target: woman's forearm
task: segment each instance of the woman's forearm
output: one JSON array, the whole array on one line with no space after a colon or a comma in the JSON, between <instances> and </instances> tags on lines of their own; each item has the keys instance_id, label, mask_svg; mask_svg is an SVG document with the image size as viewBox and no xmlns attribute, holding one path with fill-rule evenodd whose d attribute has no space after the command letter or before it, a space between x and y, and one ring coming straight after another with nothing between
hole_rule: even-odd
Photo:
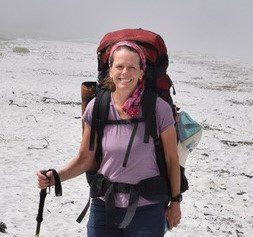
<instances>
[{"instance_id":1,"label":"woman's forearm","mask_svg":"<svg viewBox=\"0 0 253 237\"><path fill-rule=\"evenodd\" d=\"M167 168L168 176L171 188L171 192L173 197L179 194L180 194L180 171L179 160L177 150L176 130L175 130L174 126L170 126L167 130L162 133L161 132L161 136L163 144L165 157Z\"/></svg>"},{"instance_id":2,"label":"woman's forearm","mask_svg":"<svg viewBox=\"0 0 253 237\"><path fill-rule=\"evenodd\" d=\"M59 174L61 181L66 181L66 180L74 178L82 174L87 171L92 170L94 170L96 167L93 161L92 163L89 158L81 158L78 154L78 156L71 159L66 166L61 169L60 168Z\"/></svg>"},{"instance_id":3,"label":"woman's forearm","mask_svg":"<svg viewBox=\"0 0 253 237\"><path fill-rule=\"evenodd\" d=\"M172 197L178 196L176 195L180 194L180 182L181 184L180 175L180 170L178 162L170 162L170 165L168 171L170 184L171 188L171 191Z\"/></svg>"}]
</instances>

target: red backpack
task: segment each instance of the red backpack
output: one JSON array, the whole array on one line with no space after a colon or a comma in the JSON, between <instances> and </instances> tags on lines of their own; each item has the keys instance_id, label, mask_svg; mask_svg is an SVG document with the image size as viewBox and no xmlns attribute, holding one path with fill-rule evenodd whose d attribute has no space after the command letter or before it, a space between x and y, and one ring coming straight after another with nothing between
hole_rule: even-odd
<instances>
[{"instance_id":1,"label":"red backpack","mask_svg":"<svg viewBox=\"0 0 253 237\"><path fill-rule=\"evenodd\" d=\"M170 88L173 87L173 95L175 92L172 81L166 72L168 67L169 62L168 58L167 49L165 45L164 41L161 36L153 32L149 31L140 28L138 29L126 29L114 31L107 34L103 37L97 50L98 66L98 87L102 87L109 70L108 60L111 47L116 43L124 40L133 41L139 45L142 49L146 57L147 65L144 77L145 81L145 86L154 89L158 94L162 98L170 104L173 110L174 116L176 115L176 110L171 97L170 92ZM96 87L96 83L84 82L82 88L82 94L83 112L90 98L94 97L94 90L89 88Z\"/></svg>"}]
</instances>

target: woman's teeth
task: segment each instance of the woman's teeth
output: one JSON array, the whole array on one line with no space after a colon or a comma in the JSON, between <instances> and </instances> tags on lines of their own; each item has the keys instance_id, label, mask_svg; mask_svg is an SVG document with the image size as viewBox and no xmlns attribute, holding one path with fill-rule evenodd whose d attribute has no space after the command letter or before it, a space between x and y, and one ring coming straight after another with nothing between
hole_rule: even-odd
<instances>
[{"instance_id":1,"label":"woman's teeth","mask_svg":"<svg viewBox=\"0 0 253 237\"><path fill-rule=\"evenodd\" d=\"M126 79L120 78L120 81L125 82L131 82L133 80L131 79Z\"/></svg>"}]
</instances>

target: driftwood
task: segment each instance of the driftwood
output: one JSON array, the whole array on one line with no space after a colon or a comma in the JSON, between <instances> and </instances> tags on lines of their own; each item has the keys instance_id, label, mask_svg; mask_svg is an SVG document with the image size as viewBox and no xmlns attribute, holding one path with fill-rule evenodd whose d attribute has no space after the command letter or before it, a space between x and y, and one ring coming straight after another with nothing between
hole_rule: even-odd
<instances>
[{"instance_id":1,"label":"driftwood","mask_svg":"<svg viewBox=\"0 0 253 237\"><path fill-rule=\"evenodd\" d=\"M28 107L25 105L21 105L14 103L14 101L13 100L9 100L9 105L15 105L19 107Z\"/></svg>"},{"instance_id":2,"label":"driftwood","mask_svg":"<svg viewBox=\"0 0 253 237\"><path fill-rule=\"evenodd\" d=\"M44 145L41 147L29 146L28 149L33 149L40 150L48 148L49 144L50 145L47 139L45 138L42 139L44 140L48 143L45 145Z\"/></svg>"},{"instance_id":3,"label":"driftwood","mask_svg":"<svg viewBox=\"0 0 253 237\"><path fill-rule=\"evenodd\" d=\"M35 116L33 115L30 115L26 116L27 121L29 118L29 117L33 117L36 123L38 122Z\"/></svg>"},{"instance_id":4,"label":"driftwood","mask_svg":"<svg viewBox=\"0 0 253 237\"><path fill-rule=\"evenodd\" d=\"M253 178L253 175L245 174L246 173L241 173L241 175L246 176L248 178Z\"/></svg>"},{"instance_id":5,"label":"driftwood","mask_svg":"<svg viewBox=\"0 0 253 237\"><path fill-rule=\"evenodd\" d=\"M43 97L42 100L44 103L52 103L56 104L71 105L81 105L81 102L65 101L60 101L54 98L47 97Z\"/></svg>"},{"instance_id":6,"label":"driftwood","mask_svg":"<svg viewBox=\"0 0 253 237\"><path fill-rule=\"evenodd\" d=\"M221 140L222 143L227 145L230 146L246 145L252 146L253 144L253 142L251 141L235 141L225 140Z\"/></svg>"}]
</instances>

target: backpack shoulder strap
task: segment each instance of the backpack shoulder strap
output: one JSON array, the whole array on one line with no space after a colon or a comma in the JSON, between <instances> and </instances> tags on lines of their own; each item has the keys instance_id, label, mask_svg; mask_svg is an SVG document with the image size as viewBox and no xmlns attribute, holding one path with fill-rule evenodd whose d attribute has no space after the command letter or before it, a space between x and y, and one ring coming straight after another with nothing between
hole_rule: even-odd
<instances>
[{"instance_id":1,"label":"backpack shoulder strap","mask_svg":"<svg viewBox=\"0 0 253 237\"><path fill-rule=\"evenodd\" d=\"M157 96L156 92L152 89L145 88L142 99L142 107L145 120L145 128L144 139L144 143L148 143L149 142L149 138L151 134L151 130L152 124L153 122L156 126L156 121L153 121L154 119L156 120L155 115L156 111L156 104Z\"/></svg>"},{"instance_id":2,"label":"backpack shoulder strap","mask_svg":"<svg viewBox=\"0 0 253 237\"><path fill-rule=\"evenodd\" d=\"M145 143L145 138L149 138L145 136L151 136L153 139L155 147L156 159L157 164L160 172L160 176L167 177L167 173L166 162L165 160L163 146L157 131L156 109L156 103L158 95L154 92L148 92L146 101L148 101L146 108L144 107L146 111L147 119L145 127L145 134L144 141Z\"/></svg>"},{"instance_id":3,"label":"backpack shoulder strap","mask_svg":"<svg viewBox=\"0 0 253 237\"><path fill-rule=\"evenodd\" d=\"M110 91L105 89L100 89L95 99L92 115L91 131L90 140L90 144L89 149L94 151L95 135L97 131L98 139L98 143L100 143L99 140L103 135L103 130L108 118L110 106L110 102L111 98Z\"/></svg>"},{"instance_id":4,"label":"backpack shoulder strap","mask_svg":"<svg viewBox=\"0 0 253 237\"><path fill-rule=\"evenodd\" d=\"M150 134L150 136L153 138L155 147L156 159L157 164L159 169L160 175L164 177L168 180L168 175L167 168L164 151L163 145L161 140L157 133L157 128L156 117L154 113L153 118L151 121ZM184 167L180 166L180 177L181 181L180 186L180 192L182 193L189 189L188 182L188 181L185 175L185 171ZM168 189L171 196L171 189L169 181L168 183Z\"/></svg>"}]
</instances>

